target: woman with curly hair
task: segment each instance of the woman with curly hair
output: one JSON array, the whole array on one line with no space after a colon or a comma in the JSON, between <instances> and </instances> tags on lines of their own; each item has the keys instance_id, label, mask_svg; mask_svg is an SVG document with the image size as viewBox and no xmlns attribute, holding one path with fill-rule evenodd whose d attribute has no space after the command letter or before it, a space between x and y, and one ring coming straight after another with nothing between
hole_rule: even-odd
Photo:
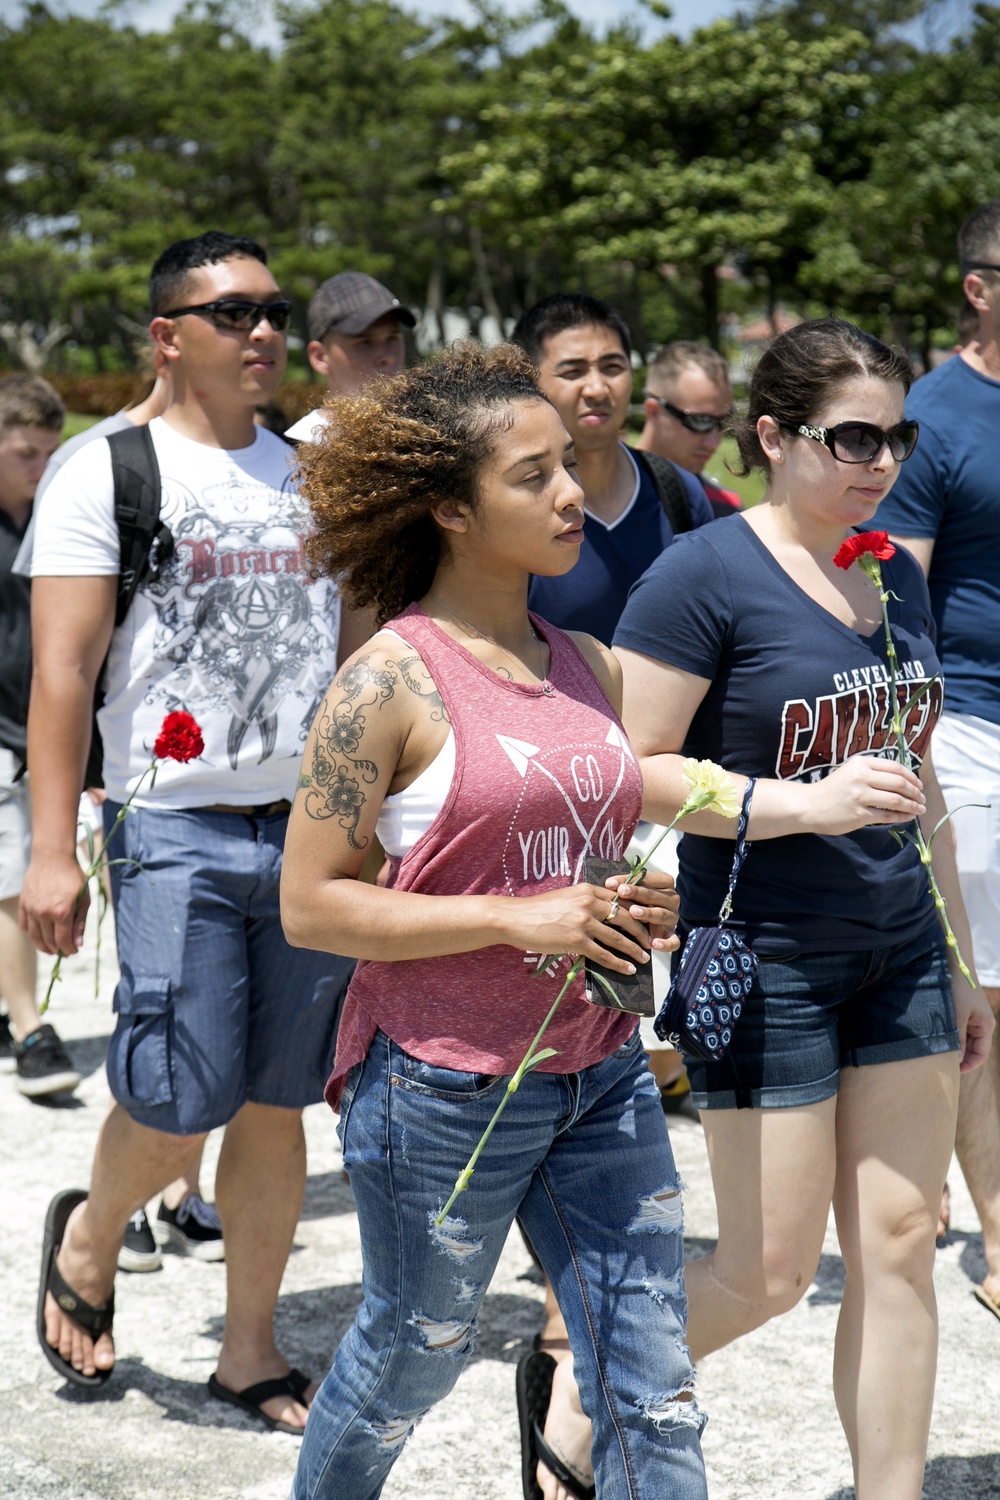
<instances>
[{"instance_id":1,"label":"woman with curly hair","mask_svg":"<svg viewBox=\"0 0 1000 1500\"><path fill-rule=\"evenodd\" d=\"M354 606L374 608L380 630L337 674L311 729L286 845L282 908L291 943L357 956L327 1098L341 1112L340 1133L357 1206L364 1254L364 1301L313 1404L294 1486L295 1500L367 1500L378 1495L415 1422L451 1389L473 1349L477 1312L516 1214L540 1255L566 1315L584 1406L595 1425L594 1466L602 1500L657 1493L698 1500L706 1494L691 1366L684 1343L680 1186L633 1016L585 1003L582 979L568 991L545 1039L554 1051L525 1076L457 1209L437 1223L455 1182L566 977L566 963L537 978L538 954L584 954L625 975L648 962L651 948L672 949L676 901L665 878L631 889L582 879L586 855L620 860L641 810L641 780L618 717L621 676L608 650L588 636L563 634L527 612L528 579L572 568L583 533L582 499L567 433L519 350L467 347L332 405L334 419L303 461L303 488L316 518L310 558ZM360 869L376 832L392 863L385 889L360 882ZM553 1493L594 1494L591 1475L566 1472Z\"/></svg>"}]
</instances>

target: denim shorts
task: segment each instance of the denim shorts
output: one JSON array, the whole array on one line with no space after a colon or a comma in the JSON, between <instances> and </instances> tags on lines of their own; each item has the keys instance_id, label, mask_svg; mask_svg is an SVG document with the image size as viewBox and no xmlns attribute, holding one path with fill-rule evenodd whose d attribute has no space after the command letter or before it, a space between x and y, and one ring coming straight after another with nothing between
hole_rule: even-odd
<instances>
[{"instance_id":1,"label":"denim shorts","mask_svg":"<svg viewBox=\"0 0 1000 1500\"><path fill-rule=\"evenodd\" d=\"M799 954L785 958L763 958L728 1051L720 1062L687 1063L693 1101L699 1109L796 1107L817 1103L838 1093L841 1069L910 1059L959 1050L946 945L937 919L910 942L883 949Z\"/></svg>"},{"instance_id":2,"label":"denim shorts","mask_svg":"<svg viewBox=\"0 0 1000 1500\"><path fill-rule=\"evenodd\" d=\"M246 1101L297 1110L321 1099L335 1050L337 1022L354 961L287 945L279 919L279 882L287 813L255 818L238 814L142 808L129 812L109 848L109 858L136 862L111 866L120 975L113 1005L118 1019L108 1049L107 1069L112 1095L138 1123L172 1134L200 1134L227 1123ZM119 805L105 803L105 827L110 829Z\"/></svg>"}]
</instances>

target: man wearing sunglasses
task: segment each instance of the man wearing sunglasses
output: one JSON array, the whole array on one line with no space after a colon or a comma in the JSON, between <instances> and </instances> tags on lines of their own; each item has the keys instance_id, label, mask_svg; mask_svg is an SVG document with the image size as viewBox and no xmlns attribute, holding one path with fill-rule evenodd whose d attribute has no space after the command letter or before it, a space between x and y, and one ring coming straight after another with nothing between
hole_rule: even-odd
<instances>
[{"instance_id":1,"label":"man wearing sunglasses","mask_svg":"<svg viewBox=\"0 0 1000 1500\"><path fill-rule=\"evenodd\" d=\"M312 368L326 380L330 395L348 394L358 389L371 378L399 374L406 358L404 328L415 328L416 318L386 287L369 275L350 270L324 281L310 301L307 312L308 345L306 353ZM318 408L288 428L284 436L295 443L311 441L326 417L323 408Z\"/></svg>"},{"instance_id":2,"label":"man wearing sunglasses","mask_svg":"<svg viewBox=\"0 0 1000 1500\"><path fill-rule=\"evenodd\" d=\"M284 833L305 733L336 662L338 603L327 583L309 581L301 548L309 517L293 486L287 444L254 422L254 408L272 396L284 371L289 307L253 240L212 232L168 246L152 269L150 333L171 374L167 408L147 426L159 471L160 513L173 549L142 581L121 626L114 627L121 561L114 505L111 439L89 443L53 477L39 512L32 562L35 671L28 731L36 840L21 907L22 924L43 953L78 952L86 909L75 851L76 806L87 756L93 692L103 664L105 828L146 769L165 714L183 708L201 725L205 751L187 764L161 760L154 785L146 779L110 853L125 862L112 868L120 971L107 1073L116 1103L100 1133L89 1195L66 1191L53 1198L46 1226L39 1337L48 1360L73 1384L96 1386L112 1371L113 1273L128 1218L192 1164L209 1130L227 1125L215 1186L227 1258L228 1313L211 1393L295 1434L305 1425L311 1382L290 1367L273 1342L272 1315L305 1188L305 1154L300 1110L321 1097L330 1062L345 961L287 946L279 924L278 887Z\"/></svg>"},{"instance_id":3,"label":"man wearing sunglasses","mask_svg":"<svg viewBox=\"0 0 1000 1500\"><path fill-rule=\"evenodd\" d=\"M976 316L976 329L959 354L915 383L906 404L907 416L920 421L920 440L873 523L911 550L927 574L945 683L944 711L932 739L933 762L952 818L962 895L971 925L976 972L995 1013L1000 1013L1000 479L1000 198L979 206L958 234L958 253L965 294ZM974 1293L982 1305L1000 1320L1000 1050L984 1066L962 1077L957 1138L957 1153L982 1224L988 1275Z\"/></svg>"},{"instance_id":4,"label":"man wearing sunglasses","mask_svg":"<svg viewBox=\"0 0 1000 1500\"><path fill-rule=\"evenodd\" d=\"M643 453L658 453L700 478L716 517L735 515L743 506L736 489L726 489L705 472L705 466L714 455L733 410L733 391L724 357L705 346L680 339L673 344L664 344L646 375L645 422L636 447Z\"/></svg>"},{"instance_id":5,"label":"man wearing sunglasses","mask_svg":"<svg viewBox=\"0 0 1000 1500\"><path fill-rule=\"evenodd\" d=\"M743 507L737 492L725 488L704 472L720 441L724 425L732 413L732 392L726 362L716 351L696 342L676 341L663 346L649 367L644 402L645 424L636 445L639 451L657 453L700 479L716 518L735 514Z\"/></svg>"}]
</instances>

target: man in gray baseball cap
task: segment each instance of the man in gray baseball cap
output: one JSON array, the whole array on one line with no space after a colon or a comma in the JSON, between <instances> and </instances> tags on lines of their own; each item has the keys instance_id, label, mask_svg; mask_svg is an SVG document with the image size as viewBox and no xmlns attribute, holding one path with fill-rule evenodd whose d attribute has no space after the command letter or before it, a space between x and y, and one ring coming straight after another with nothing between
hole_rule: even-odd
<instances>
[{"instance_id":1,"label":"man in gray baseball cap","mask_svg":"<svg viewBox=\"0 0 1000 1500\"><path fill-rule=\"evenodd\" d=\"M397 374L403 367L405 351L403 327L414 328L417 318L385 286L367 274L349 270L325 281L310 301L307 313L308 344L306 354L313 369L326 378L331 395L354 391L374 376ZM322 407L306 415L287 430L285 437L294 442L310 441L325 419Z\"/></svg>"}]
</instances>

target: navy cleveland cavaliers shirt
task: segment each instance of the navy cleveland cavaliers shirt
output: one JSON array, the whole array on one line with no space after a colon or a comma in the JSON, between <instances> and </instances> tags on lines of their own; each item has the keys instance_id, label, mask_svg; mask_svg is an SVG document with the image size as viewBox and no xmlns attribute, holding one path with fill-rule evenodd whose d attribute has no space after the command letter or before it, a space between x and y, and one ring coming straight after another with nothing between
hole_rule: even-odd
<instances>
[{"instance_id":1,"label":"navy cleveland cavaliers shirt","mask_svg":"<svg viewBox=\"0 0 1000 1500\"><path fill-rule=\"evenodd\" d=\"M685 740L684 754L711 759L735 772L772 779L817 781L857 753L894 757L888 668L882 624L868 637L853 631L811 599L778 564L744 519L737 516L729 526L713 526L679 537L634 586L614 643L712 681ZM753 843L736 889L733 918L761 954L884 947L911 940L934 916L926 878L912 845L901 848L886 827L870 827L842 836L792 835ZM898 652L901 696L912 697L939 672L928 592L922 572L910 554L901 548L883 568L883 579L900 600L890 602L890 623ZM733 844L688 833L679 842L681 913L686 925L715 922L727 886ZM919 764L941 709L944 688L938 678L915 704L906 721L908 741Z\"/></svg>"}]
</instances>

